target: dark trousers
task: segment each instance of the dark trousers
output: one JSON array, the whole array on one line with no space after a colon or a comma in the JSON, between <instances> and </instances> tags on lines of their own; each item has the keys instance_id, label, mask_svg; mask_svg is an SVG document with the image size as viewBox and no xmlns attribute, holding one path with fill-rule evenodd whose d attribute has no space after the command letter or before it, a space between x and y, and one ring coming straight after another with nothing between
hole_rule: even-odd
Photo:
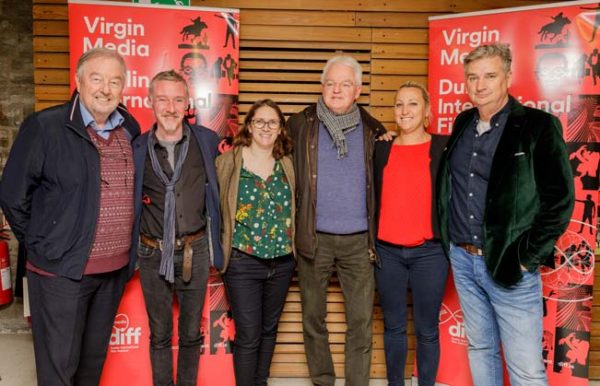
<instances>
[{"instance_id":1,"label":"dark trousers","mask_svg":"<svg viewBox=\"0 0 600 386\"><path fill-rule=\"evenodd\" d=\"M75 385L79 386L98 385L105 359L114 320L127 278L127 267L113 272L84 276L80 281L57 276L45 276L29 271L27 273L38 386L58 386Z\"/></svg>"},{"instance_id":2,"label":"dark trousers","mask_svg":"<svg viewBox=\"0 0 600 386\"><path fill-rule=\"evenodd\" d=\"M173 328L173 293L177 296L179 307L178 332L177 386L196 386L202 337L200 329L201 316L205 298L209 269L209 253L207 236L205 235L192 243L193 252L191 281L185 283L182 279L182 269L183 251L176 251L174 255L175 281L172 285L159 275L161 255L160 249L154 249L140 243L138 250L141 283L150 325L150 356L152 369L153 385L158 386L167 386L174 385L173 378L172 340Z\"/></svg>"},{"instance_id":3,"label":"dark trousers","mask_svg":"<svg viewBox=\"0 0 600 386\"><path fill-rule=\"evenodd\" d=\"M327 290L329 281L334 270L336 270L344 298L347 330L345 344L345 386L369 386L372 343L372 330L374 287L373 265L369 259L368 246L368 232L354 235L333 235L317 232L318 249L314 259L298 257L298 267L303 319L304 342L309 370L312 381L315 385L333 386L335 382L335 371L329 345L328 332L325 320L327 313Z\"/></svg>"},{"instance_id":4,"label":"dark trousers","mask_svg":"<svg viewBox=\"0 0 600 386\"><path fill-rule=\"evenodd\" d=\"M224 279L235 324L236 332L233 348L234 368L237 386L266 386L275 346L278 322L283 309L285 300L295 267L295 261L292 255L283 256L270 260L256 258L234 249Z\"/></svg>"},{"instance_id":5,"label":"dark trousers","mask_svg":"<svg viewBox=\"0 0 600 386\"><path fill-rule=\"evenodd\" d=\"M426 241L423 245L416 247L404 247L378 242L377 249L381 264L375 269L376 282L384 317L384 342L388 382L389 386L404 386L404 371L407 353L407 290L410 285L412 291L414 328L417 340L417 367L420 386L434 386L440 355L438 322L439 313L447 279L449 263L439 242L435 241Z\"/></svg>"}]
</instances>

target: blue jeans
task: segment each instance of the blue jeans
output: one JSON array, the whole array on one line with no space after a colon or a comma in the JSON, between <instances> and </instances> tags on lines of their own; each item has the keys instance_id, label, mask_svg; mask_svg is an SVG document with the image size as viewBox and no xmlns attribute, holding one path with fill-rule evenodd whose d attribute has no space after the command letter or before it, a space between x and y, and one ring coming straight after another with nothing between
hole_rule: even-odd
<instances>
[{"instance_id":1,"label":"blue jeans","mask_svg":"<svg viewBox=\"0 0 600 386\"><path fill-rule=\"evenodd\" d=\"M440 357L439 334L439 313L447 278L449 265L440 243L436 241L427 241L418 247L403 247L381 242L376 245L381 264L375 269L375 277L384 317L384 342L388 382L389 386L404 386L404 371L407 353L407 290L410 285L412 291L414 320L414 326L417 339L417 366L420 386L434 386Z\"/></svg>"},{"instance_id":2,"label":"blue jeans","mask_svg":"<svg viewBox=\"0 0 600 386\"><path fill-rule=\"evenodd\" d=\"M500 348L502 346L512 386L523 386L548 385L544 366L542 360L542 342L543 320L542 289L540 273L523 272L523 278L515 285L507 289L495 283L488 272L483 257L471 255L463 249L451 244L450 249L450 257L455 283L464 317L465 327L469 343L469 360L474 386L503 386L502 358Z\"/></svg>"},{"instance_id":3,"label":"blue jeans","mask_svg":"<svg viewBox=\"0 0 600 386\"><path fill-rule=\"evenodd\" d=\"M270 367L275 347L278 323L284 306L285 300L295 267L295 260L291 254L270 260L253 257L233 248L229 265L224 277L236 330L233 349L234 369L237 386L266 386L269 377Z\"/></svg>"},{"instance_id":4,"label":"blue jeans","mask_svg":"<svg viewBox=\"0 0 600 386\"><path fill-rule=\"evenodd\" d=\"M173 377L172 343L173 323L173 295L175 294L179 303L178 340L179 349L177 367L177 386L196 386L200 352L203 338L200 329L200 323L205 297L209 271L209 259L208 240L206 234L193 242L192 273L191 280L187 283L182 280L183 258L183 251L174 252L175 283L171 284L159 275L161 251L140 243L138 249L138 258L140 269L140 279L150 325L150 353L153 381L153 386L174 386Z\"/></svg>"}]
</instances>

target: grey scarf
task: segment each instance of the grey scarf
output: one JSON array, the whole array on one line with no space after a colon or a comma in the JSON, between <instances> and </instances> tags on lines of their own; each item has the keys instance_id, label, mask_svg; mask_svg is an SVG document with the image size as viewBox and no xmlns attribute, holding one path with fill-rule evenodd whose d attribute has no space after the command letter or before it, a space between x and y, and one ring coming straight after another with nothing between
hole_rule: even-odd
<instances>
[{"instance_id":1,"label":"grey scarf","mask_svg":"<svg viewBox=\"0 0 600 386\"><path fill-rule=\"evenodd\" d=\"M150 157L154 173L162 182L165 186L165 197L163 221L162 253L159 274L165 277L168 282L174 283L174 264L173 260L175 239L175 195L174 188L181 175L183 164L187 155L190 138L190 131L188 127L184 125L184 140L181 146L181 150L172 175L170 180L163 171L155 152L155 145L156 141L155 134L155 130L149 135L148 142L148 153Z\"/></svg>"},{"instance_id":2,"label":"grey scarf","mask_svg":"<svg viewBox=\"0 0 600 386\"><path fill-rule=\"evenodd\" d=\"M317 104L317 117L325 126L331 137L337 150L337 158L339 159L344 158L347 154L346 135L356 129L361 119L360 112L356 103L353 104L350 110L346 114L340 115L336 115L329 110L325 104L322 97L319 97Z\"/></svg>"}]
</instances>

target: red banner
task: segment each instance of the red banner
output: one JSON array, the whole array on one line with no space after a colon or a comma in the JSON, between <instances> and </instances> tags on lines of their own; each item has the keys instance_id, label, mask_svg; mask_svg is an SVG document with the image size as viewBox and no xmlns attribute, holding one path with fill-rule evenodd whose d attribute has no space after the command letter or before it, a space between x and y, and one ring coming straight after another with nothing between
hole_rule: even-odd
<instances>
[{"instance_id":1,"label":"red banner","mask_svg":"<svg viewBox=\"0 0 600 386\"><path fill-rule=\"evenodd\" d=\"M191 95L189 115L191 121L213 129L221 136L230 136L237 131L238 118L239 62L239 11L231 9L165 6L93 1L69 0L69 11L71 89L75 88L74 78L77 60L85 52L94 47L104 47L117 50L125 59L127 66L127 76L123 102L140 123L143 131L149 129L154 122L148 99L148 86L154 75L160 71L176 69L189 83Z\"/></svg>"},{"instance_id":2,"label":"red banner","mask_svg":"<svg viewBox=\"0 0 600 386\"><path fill-rule=\"evenodd\" d=\"M550 385L588 385L588 378L593 278L598 198L598 169L600 157L600 56L600 4L596 1L576 1L549 5L525 7L430 18L429 35L429 88L433 113L432 132L447 134L451 132L453 121L457 114L473 106L466 94L462 61L465 55L479 45L498 41L510 44L513 57L511 94L524 105L545 110L558 116L563 125L575 182L576 205L568 230L559 240L556 247L556 269L543 268L544 333L543 352ZM467 344L464 338L461 312L452 286L447 292L440 317L440 328L442 340L442 362L438 376L439 383L450 385L472 385L469 372L462 368L457 372L458 363L467 362Z\"/></svg>"},{"instance_id":3,"label":"red banner","mask_svg":"<svg viewBox=\"0 0 600 386\"><path fill-rule=\"evenodd\" d=\"M137 271L132 280L128 283L116 316L109 345L108 353L100 384L106 386L122 385L135 386L146 386L152 384L152 377L149 353L149 343L150 335L147 314ZM224 285L216 271L211 271L203 311L201 326L204 338L200 360L198 386L231 386L235 385L233 370L233 359L231 353L231 343L235 333L232 320L229 315ZM176 373L178 308L175 305L173 319L173 366Z\"/></svg>"},{"instance_id":4,"label":"red banner","mask_svg":"<svg viewBox=\"0 0 600 386\"><path fill-rule=\"evenodd\" d=\"M237 132L238 119L239 25L239 11L231 9L147 5L110 2L69 0L69 17L71 88L75 88L74 80L77 60L85 52L95 47L104 47L117 50L125 59L127 66L127 76L123 102L138 120L143 130L148 130L154 122L148 98L148 87L153 76L160 71L175 69L187 80L190 88L189 120L213 129L221 136L231 136ZM149 353L149 327L139 280L137 274L128 284L116 316L101 385L114 385L145 386L152 383ZM228 313L229 308L223 283L214 271L209 278L201 328L205 337L200 362L198 385L205 386L219 385L226 386L235 384L232 365L231 344L234 333L233 323ZM177 305L174 309L174 369L177 356Z\"/></svg>"}]
</instances>

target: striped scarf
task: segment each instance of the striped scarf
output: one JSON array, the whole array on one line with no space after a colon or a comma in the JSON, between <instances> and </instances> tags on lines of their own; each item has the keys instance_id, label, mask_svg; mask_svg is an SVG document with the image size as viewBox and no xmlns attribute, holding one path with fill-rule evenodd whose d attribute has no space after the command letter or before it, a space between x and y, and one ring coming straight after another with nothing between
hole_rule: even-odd
<instances>
[{"instance_id":1,"label":"striped scarf","mask_svg":"<svg viewBox=\"0 0 600 386\"><path fill-rule=\"evenodd\" d=\"M356 103L354 103L347 114L336 115L329 110L325 104L322 97L319 97L317 104L317 117L325 126L329 133L337 150L337 158L340 159L346 157L347 155L346 135L356 129L361 119L360 112Z\"/></svg>"}]
</instances>

